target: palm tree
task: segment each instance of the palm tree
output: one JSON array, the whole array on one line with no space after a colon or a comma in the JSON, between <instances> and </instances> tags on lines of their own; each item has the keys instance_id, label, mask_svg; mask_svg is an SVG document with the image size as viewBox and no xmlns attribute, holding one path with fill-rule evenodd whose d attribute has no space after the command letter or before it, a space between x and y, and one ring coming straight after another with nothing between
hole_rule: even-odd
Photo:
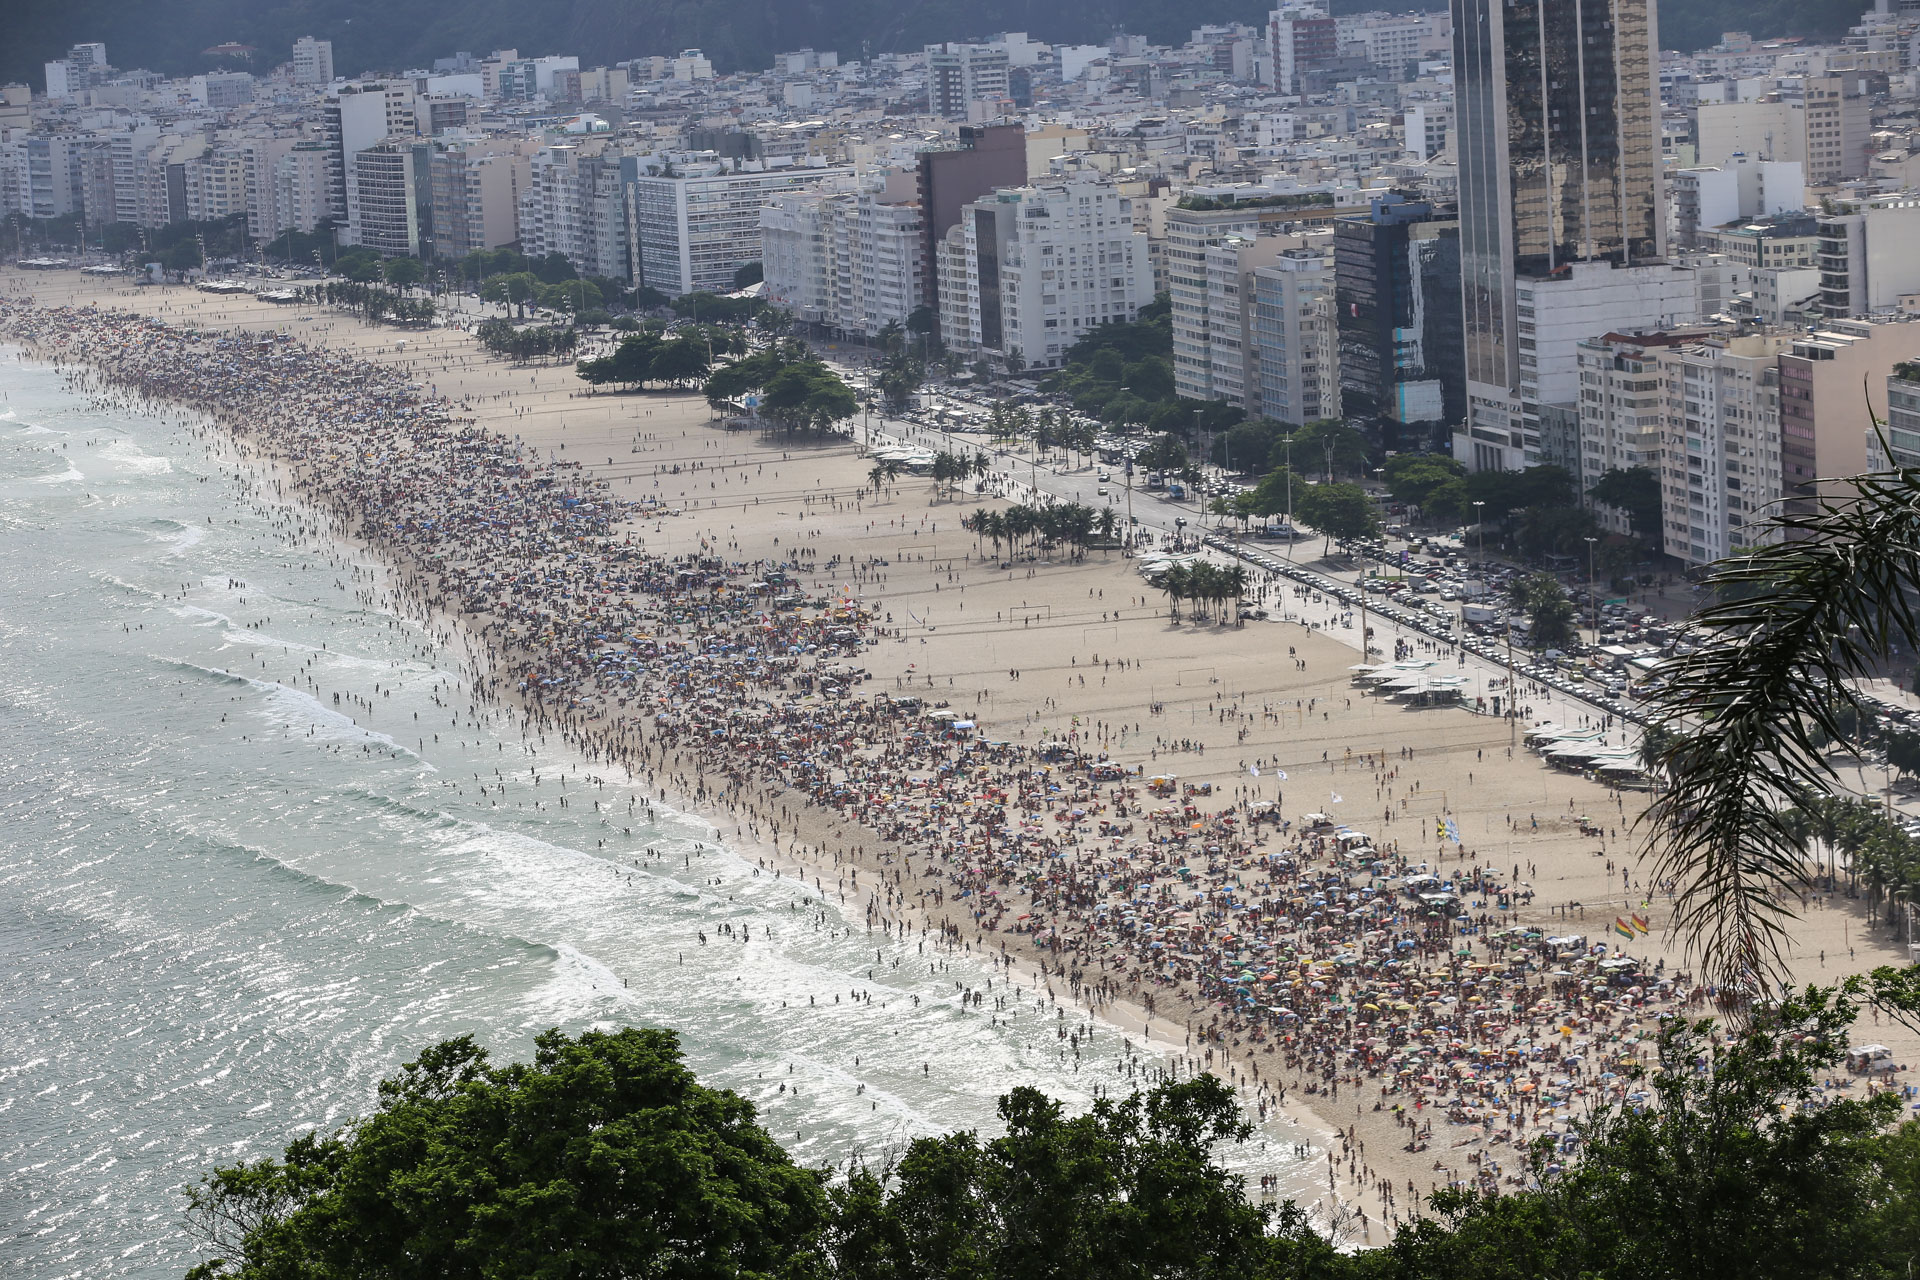
<instances>
[{"instance_id":1,"label":"palm tree","mask_svg":"<svg viewBox=\"0 0 1920 1280\"><path fill-rule=\"evenodd\" d=\"M1096 520L1096 526L1103 542L1105 550L1110 553L1118 518L1115 509L1109 506L1100 510Z\"/></svg>"},{"instance_id":2,"label":"palm tree","mask_svg":"<svg viewBox=\"0 0 1920 1280\"><path fill-rule=\"evenodd\" d=\"M1654 876L1678 885L1675 916L1712 981L1746 986L1784 976L1792 907L1808 876L1807 848L1795 823L1783 816L1792 807L1812 813L1839 777L1819 744L1847 738L1841 711L1865 715L1856 682L1875 673L1895 649L1920 650L1920 469L1860 475L1830 486L1831 496L1805 500L1803 509L1774 516L1760 544L1717 565L1707 584L1718 600L1692 619L1703 643L1668 666L1668 682L1653 699L1654 721L1676 735L1660 757L1671 785L1652 805Z\"/></svg>"},{"instance_id":3,"label":"palm tree","mask_svg":"<svg viewBox=\"0 0 1920 1280\"><path fill-rule=\"evenodd\" d=\"M1181 600L1187 593L1191 579L1191 574L1188 566L1176 563L1169 566L1162 572L1159 583L1160 589L1167 594L1170 602L1170 618L1177 623L1180 617L1179 606Z\"/></svg>"},{"instance_id":4,"label":"palm tree","mask_svg":"<svg viewBox=\"0 0 1920 1280\"><path fill-rule=\"evenodd\" d=\"M967 530L975 533L977 550L983 550L982 541L989 526L989 513L983 508L976 508L974 512L963 518L962 524Z\"/></svg>"},{"instance_id":5,"label":"palm tree","mask_svg":"<svg viewBox=\"0 0 1920 1280\"><path fill-rule=\"evenodd\" d=\"M1243 565L1235 564L1224 569L1222 584L1225 594L1224 598L1231 598L1235 604L1235 622L1239 622L1239 604L1249 582L1249 574Z\"/></svg>"}]
</instances>

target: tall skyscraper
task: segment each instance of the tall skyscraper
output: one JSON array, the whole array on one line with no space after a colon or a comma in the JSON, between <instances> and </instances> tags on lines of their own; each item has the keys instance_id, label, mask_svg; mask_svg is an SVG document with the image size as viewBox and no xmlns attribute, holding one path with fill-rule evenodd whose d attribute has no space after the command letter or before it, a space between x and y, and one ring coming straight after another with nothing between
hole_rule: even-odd
<instances>
[{"instance_id":1,"label":"tall skyscraper","mask_svg":"<svg viewBox=\"0 0 1920 1280\"><path fill-rule=\"evenodd\" d=\"M1532 315L1521 315L1516 294L1521 281L1538 282L1561 308L1594 303L1594 333L1635 323L1658 324L1661 316L1618 315L1627 278L1572 267L1600 263L1619 271L1659 276L1665 252L1658 125L1657 41L1654 0L1452 0L1464 322L1469 402L1464 462L1476 467L1518 467L1538 460L1537 404L1542 401L1535 370L1574 368L1575 351L1539 352Z\"/></svg>"}]
</instances>

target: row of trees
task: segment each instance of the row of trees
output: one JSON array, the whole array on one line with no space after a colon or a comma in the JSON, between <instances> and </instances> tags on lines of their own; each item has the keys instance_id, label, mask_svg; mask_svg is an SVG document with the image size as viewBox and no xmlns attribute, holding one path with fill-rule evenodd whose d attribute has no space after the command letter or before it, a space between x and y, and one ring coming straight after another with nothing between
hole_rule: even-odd
<instances>
[{"instance_id":1,"label":"row of trees","mask_svg":"<svg viewBox=\"0 0 1920 1280\"><path fill-rule=\"evenodd\" d=\"M1065 352L1061 368L1047 377L1045 387L1068 395L1076 410L1123 430L1170 432L1184 438L1197 428L1204 432L1222 432L1245 417L1243 411L1223 401L1194 401L1178 396L1173 372L1170 302L1164 295L1138 311L1134 321L1096 326Z\"/></svg>"},{"instance_id":2,"label":"row of trees","mask_svg":"<svg viewBox=\"0 0 1920 1280\"><path fill-rule=\"evenodd\" d=\"M1572 554L1582 549L1585 539L1606 534L1590 510L1581 504L1572 475L1563 468L1546 463L1517 472L1485 471L1470 474L1460 462L1439 454L1399 454L1385 461L1384 480L1394 499L1415 508L1431 523L1486 523L1498 526L1522 554L1536 556ZM1646 468L1609 469L1587 491L1588 497L1626 513L1633 536L1657 552L1661 545L1661 499L1658 478ZM1616 573L1627 566L1616 552L1610 567Z\"/></svg>"},{"instance_id":3,"label":"row of trees","mask_svg":"<svg viewBox=\"0 0 1920 1280\"><path fill-rule=\"evenodd\" d=\"M716 408L757 399L756 413L783 427L789 435L799 431L828 432L859 413L859 401L852 388L799 339L775 339L767 347L712 370L705 383L706 399Z\"/></svg>"},{"instance_id":4,"label":"row of trees","mask_svg":"<svg viewBox=\"0 0 1920 1280\"><path fill-rule=\"evenodd\" d=\"M695 330L668 337L662 329L648 328L624 337L610 354L577 363L576 373L591 386L621 385L638 389L654 383L684 387L706 380L711 369L711 349L706 335Z\"/></svg>"},{"instance_id":5,"label":"row of trees","mask_svg":"<svg viewBox=\"0 0 1920 1280\"><path fill-rule=\"evenodd\" d=\"M1379 536L1382 525L1374 498L1361 486L1350 482L1315 482L1293 473L1284 467L1275 467L1256 486L1231 496L1213 499L1208 508L1213 514L1241 521L1243 528L1255 519L1267 520L1287 514L1320 532L1329 542L1358 542Z\"/></svg>"},{"instance_id":6,"label":"row of trees","mask_svg":"<svg viewBox=\"0 0 1920 1280\"><path fill-rule=\"evenodd\" d=\"M578 347L578 332L573 327L545 326L518 327L503 318L492 318L481 322L475 333L483 347L491 353L520 361L568 356Z\"/></svg>"},{"instance_id":7,"label":"row of trees","mask_svg":"<svg viewBox=\"0 0 1920 1280\"><path fill-rule=\"evenodd\" d=\"M1208 607L1217 607L1223 614L1228 601L1238 602L1250 580L1247 571L1240 565L1223 566L1202 560L1173 563L1150 578L1152 583L1169 597L1171 617L1178 622L1181 600L1193 602L1195 620L1208 616Z\"/></svg>"},{"instance_id":8,"label":"row of trees","mask_svg":"<svg viewBox=\"0 0 1920 1280\"><path fill-rule=\"evenodd\" d=\"M1096 508L1076 502L1040 505L1018 504L996 511L978 509L962 518L962 527L975 534L977 541L990 542L997 557L1002 544L1014 550L1025 544L1032 546L1067 545L1078 559L1096 538L1109 545L1113 542L1119 521L1112 508Z\"/></svg>"},{"instance_id":9,"label":"row of trees","mask_svg":"<svg viewBox=\"0 0 1920 1280\"><path fill-rule=\"evenodd\" d=\"M438 310L431 298L415 298L371 284L347 281L326 283L301 290L302 296L315 303L350 309L359 312L369 323L387 321L404 324L427 324L434 318Z\"/></svg>"},{"instance_id":10,"label":"row of trees","mask_svg":"<svg viewBox=\"0 0 1920 1280\"><path fill-rule=\"evenodd\" d=\"M1607 1280L1896 1280L1920 1248L1920 1122L1902 1121L1900 1095L1824 1096L1818 1086L1843 1061L1859 1001L1873 994L1903 1016L1920 1008L1902 974L1885 970L1845 990L1790 993L1724 1040L1709 1023L1670 1019L1638 1069L1644 1105L1602 1108L1570 1123L1583 1154L1567 1161L1547 1142L1518 1161L1527 1186L1495 1197L1457 1189L1433 1194L1384 1246L1339 1252L1291 1205L1256 1204L1216 1156L1252 1136L1230 1088L1212 1075L1097 1099L1078 1115L1033 1088L1000 1098L998 1137L965 1130L915 1139L898 1157L822 1170L799 1167L759 1124L751 1102L696 1080L670 1031L633 1029L538 1036L531 1062L498 1065L468 1036L433 1046L380 1086L374 1112L340 1131L304 1133L279 1156L217 1169L189 1192L188 1228L207 1256L188 1280L315 1280L657 1276L685 1280L1521 1280L1563 1276Z\"/></svg>"}]
</instances>

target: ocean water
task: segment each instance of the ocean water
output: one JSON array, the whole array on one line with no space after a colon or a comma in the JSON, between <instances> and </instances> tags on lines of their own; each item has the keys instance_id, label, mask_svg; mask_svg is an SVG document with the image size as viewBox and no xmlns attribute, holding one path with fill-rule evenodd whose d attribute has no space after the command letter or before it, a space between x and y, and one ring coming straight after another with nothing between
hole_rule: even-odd
<instances>
[{"instance_id":1,"label":"ocean water","mask_svg":"<svg viewBox=\"0 0 1920 1280\"><path fill-rule=\"evenodd\" d=\"M54 372L0 349L0 1028L0 1275L37 1277L176 1276L198 1258L181 1227L182 1190L215 1165L273 1154L307 1128L332 1129L371 1108L375 1082L432 1041L470 1032L502 1059L525 1055L539 1030L632 1024L676 1027L700 1076L755 1100L770 1131L808 1165L882 1156L916 1136L967 1127L993 1130L995 1097L1022 1082L1083 1106L1097 1087L1124 1089L1120 1032L1100 1024L1077 1062L1029 991L1010 1014L962 1007L957 987L982 988L994 971L967 958L864 929L858 906L769 875L727 850L704 821L664 811L646 823L647 796L595 774L557 740L528 742L503 713L471 714L458 660L421 627L377 606L345 548L290 536L178 419L88 407ZM1306 1137L1276 1121L1224 1158L1310 1195L1318 1165L1291 1152Z\"/></svg>"}]
</instances>

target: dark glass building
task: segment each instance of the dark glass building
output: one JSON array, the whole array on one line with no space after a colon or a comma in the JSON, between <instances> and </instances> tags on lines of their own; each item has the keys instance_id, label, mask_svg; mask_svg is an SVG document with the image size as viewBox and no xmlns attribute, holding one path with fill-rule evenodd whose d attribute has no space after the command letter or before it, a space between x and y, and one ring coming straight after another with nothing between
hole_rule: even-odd
<instances>
[{"instance_id":1,"label":"dark glass building","mask_svg":"<svg viewBox=\"0 0 1920 1280\"><path fill-rule=\"evenodd\" d=\"M1461 320L1460 227L1453 210L1391 194L1374 200L1369 214L1335 221L1335 293L1342 415L1380 430L1393 448L1444 448L1445 434L1466 415L1466 390ZM1425 432L1404 432L1398 427L1423 423Z\"/></svg>"},{"instance_id":2,"label":"dark glass building","mask_svg":"<svg viewBox=\"0 0 1920 1280\"><path fill-rule=\"evenodd\" d=\"M1516 315L1515 282L1518 277L1552 278L1578 262L1603 262L1625 268L1664 258L1654 0L1452 0L1465 350L1473 424L1503 438L1522 391L1518 357L1523 317Z\"/></svg>"}]
</instances>

